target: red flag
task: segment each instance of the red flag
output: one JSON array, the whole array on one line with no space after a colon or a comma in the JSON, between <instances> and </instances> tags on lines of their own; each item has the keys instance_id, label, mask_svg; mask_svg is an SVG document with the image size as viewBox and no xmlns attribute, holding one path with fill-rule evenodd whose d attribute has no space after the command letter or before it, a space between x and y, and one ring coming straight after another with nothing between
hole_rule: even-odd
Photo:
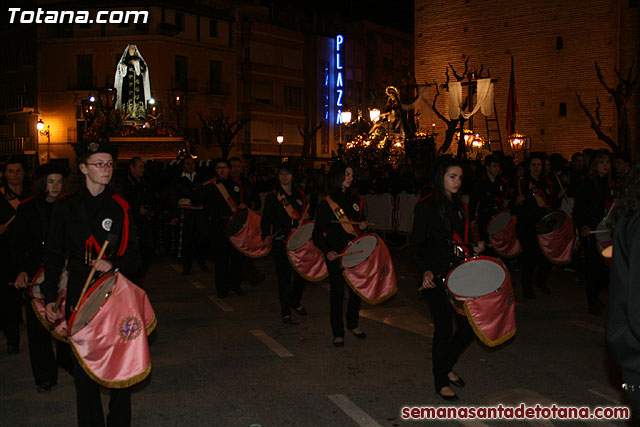
<instances>
[{"instance_id":1,"label":"red flag","mask_svg":"<svg viewBox=\"0 0 640 427\"><path fill-rule=\"evenodd\" d=\"M507 109L506 128L508 137L516 132L515 128L516 120L516 113L518 110L517 97L515 85L514 68L514 61L512 55L511 60L511 69L509 90L508 94Z\"/></svg>"}]
</instances>

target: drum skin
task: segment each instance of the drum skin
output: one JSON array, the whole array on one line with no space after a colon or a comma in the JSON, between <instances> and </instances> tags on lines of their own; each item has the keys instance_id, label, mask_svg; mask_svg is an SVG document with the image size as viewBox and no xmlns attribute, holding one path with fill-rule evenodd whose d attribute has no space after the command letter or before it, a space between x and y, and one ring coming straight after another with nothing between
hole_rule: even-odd
<instances>
[{"instance_id":1,"label":"drum skin","mask_svg":"<svg viewBox=\"0 0 640 427\"><path fill-rule=\"evenodd\" d=\"M69 341L80 366L97 383L110 388L122 388L129 387L145 379L151 371L151 365L147 337L156 326L156 317L145 292L119 273L113 272L103 276L92 285L78 305L78 312L73 312L69 320ZM106 293L100 292L109 289Z\"/></svg>"},{"instance_id":2,"label":"drum skin","mask_svg":"<svg viewBox=\"0 0 640 427\"><path fill-rule=\"evenodd\" d=\"M230 242L235 248L246 256L253 258L260 258L270 254L271 247L264 247L264 243L262 238L260 225L261 219L259 215L253 211L248 209L241 209L234 214L229 220L227 224L226 231L229 238Z\"/></svg>"},{"instance_id":3,"label":"drum skin","mask_svg":"<svg viewBox=\"0 0 640 427\"><path fill-rule=\"evenodd\" d=\"M522 247L517 237L516 231L517 217L510 214L509 212L504 211L498 213L492 217L487 226L487 231L495 252L504 258L512 258L522 254ZM508 222L506 216L506 215L508 215Z\"/></svg>"},{"instance_id":4,"label":"drum skin","mask_svg":"<svg viewBox=\"0 0 640 427\"><path fill-rule=\"evenodd\" d=\"M307 221L302 223L300 227L293 230L286 239L286 250L287 256L294 270L302 277L308 281L315 282L325 279L328 275L328 270L325 261L324 254L313 244L312 235L314 225L314 221Z\"/></svg>"},{"instance_id":5,"label":"drum skin","mask_svg":"<svg viewBox=\"0 0 640 427\"><path fill-rule=\"evenodd\" d=\"M574 224L572 218L562 211L555 211L543 217L536 226L538 243L542 252L549 261L555 264L562 265L570 263L571 261L576 242L576 234Z\"/></svg>"},{"instance_id":6,"label":"drum skin","mask_svg":"<svg viewBox=\"0 0 640 427\"><path fill-rule=\"evenodd\" d=\"M351 257L341 257L341 264L344 268L343 275L347 283L357 295L361 297L366 303L374 305L385 301L397 292L397 282L395 271L389 251L384 241L374 234L366 234L354 240L345 247L343 254L364 250L363 254L355 255ZM372 248L357 248L361 246L371 245L363 244L362 241L372 241L374 237L376 245ZM367 258L362 256L368 253ZM358 264L353 266L359 260Z\"/></svg>"},{"instance_id":7,"label":"drum skin","mask_svg":"<svg viewBox=\"0 0 640 427\"><path fill-rule=\"evenodd\" d=\"M474 276L481 279L483 271L492 271L499 267L503 273L490 279L490 283L481 284L485 291L494 288L496 280L503 279L502 283L492 291L476 296L478 292L474 290L474 286L471 281L466 285L469 289L463 293L467 295L453 295L452 303L458 312L457 306L461 303L464 313L476 335L486 346L493 347L502 344L512 338L516 332L515 300L509 271L501 260L485 256L468 259L449 272L446 280L448 289L454 288L461 292L460 286L450 282L458 277L473 277L474 263L478 265L478 273ZM455 272L460 269L468 270L461 276Z\"/></svg>"}]
</instances>

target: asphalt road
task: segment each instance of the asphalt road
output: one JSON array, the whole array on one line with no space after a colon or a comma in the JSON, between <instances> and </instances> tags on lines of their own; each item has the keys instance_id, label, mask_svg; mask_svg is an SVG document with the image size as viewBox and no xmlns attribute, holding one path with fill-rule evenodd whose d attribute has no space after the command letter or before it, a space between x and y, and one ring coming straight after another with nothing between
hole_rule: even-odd
<instances>
[{"instance_id":1,"label":"asphalt road","mask_svg":"<svg viewBox=\"0 0 640 427\"><path fill-rule=\"evenodd\" d=\"M358 340L347 332L344 348L334 348L328 319L329 295L327 283L308 284L302 301L310 314L304 318L293 313L297 324L285 326L280 320L274 268L270 257L255 262L268 278L257 286L243 285L247 295L217 299L212 273L201 273L196 265L191 276L182 276L177 261L160 257L153 266L145 283L159 323L151 348L153 370L150 378L136 387L132 398L134 426L398 426L416 424L402 419L402 407L451 406L435 395L431 371L430 338L433 330L427 305L417 297L415 278L404 250L392 250L400 285L398 294L382 306L362 306L360 327L368 334L367 340ZM522 300L518 271L513 271L517 302L518 332L514 339L497 349L488 349L476 340L463 355L455 370L467 381L455 406L546 405L589 407L621 405L624 399L617 389L616 367L607 357L604 335L604 319L587 314L581 276L557 268L550 279L551 296L540 295L534 300ZM7 355L3 342L0 357L0 426L75 426L75 393L71 376L61 370L59 384L47 394L37 394L31 375L24 330L21 351L16 355ZM496 426L506 422L495 420L447 420L441 425ZM579 421L534 420L508 423L511 425L586 425ZM597 426L626 425L621 421L598 421ZM103 404L107 409L108 394L103 393Z\"/></svg>"}]
</instances>

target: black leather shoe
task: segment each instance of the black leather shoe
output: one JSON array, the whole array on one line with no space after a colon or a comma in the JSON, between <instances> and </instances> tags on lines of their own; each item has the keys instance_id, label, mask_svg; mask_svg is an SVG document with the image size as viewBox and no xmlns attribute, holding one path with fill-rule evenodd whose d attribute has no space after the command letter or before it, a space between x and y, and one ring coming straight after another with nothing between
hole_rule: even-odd
<instances>
[{"instance_id":1,"label":"black leather shoe","mask_svg":"<svg viewBox=\"0 0 640 427\"><path fill-rule=\"evenodd\" d=\"M48 391L53 387L54 383L49 382L47 381L48 382L44 382L41 384L37 385L37 392L40 393L44 393Z\"/></svg>"},{"instance_id":2,"label":"black leather shoe","mask_svg":"<svg viewBox=\"0 0 640 427\"><path fill-rule=\"evenodd\" d=\"M351 330L349 330L355 337L360 339L364 339L366 338L366 334L364 331L356 332L355 333L355 329Z\"/></svg>"},{"instance_id":3,"label":"black leather shoe","mask_svg":"<svg viewBox=\"0 0 640 427\"><path fill-rule=\"evenodd\" d=\"M7 352L9 354L17 354L19 351L19 347L16 345L8 345Z\"/></svg>"},{"instance_id":4,"label":"black leather shoe","mask_svg":"<svg viewBox=\"0 0 640 427\"><path fill-rule=\"evenodd\" d=\"M301 306L297 308L296 307L292 307L292 309L300 315L302 316L306 316L308 314L305 308Z\"/></svg>"},{"instance_id":5,"label":"black leather shoe","mask_svg":"<svg viewBox=\"0 0 640 427\"><path fill-rule=\"evenodd\" d=\"M540 285L536 285L537 288L545 295L549 295L551 294L551 290L545 285L544 284Z\"/></svg>"},{"instance_id":6,"label":"black leather shoe","mask_svg":"<svg viewBox=\"0 0 640 427\"><path fill-rule=\"evenodd\" d=\"M459 376L458 375L458 380L453 380L449 379L449 383L459 388L463 388L465 385L466 384L464 380Z\"/></svg>"},{"instance_id":7,"label":"black leather shoe","mask_svg":"<svg viewBox=\"0 0 640 427\"><path fill-rule=\"evenodd\" d=\"M450 395L452 396L447 395L443 395L440 391L435 392L443 399L446 401L455 401L459 400L458 396L456 394Z\"/></svg>"},{"instance_id":8,"label":"black leather shoe","mask_svg":"<svg viewBox=\"0 0 640 427\"><path fill-rule=\"evenodd\" d=\"M344 347L344 338L342 337L334 337L333 344L336 347Z\"/></svg>"}]
</instances>

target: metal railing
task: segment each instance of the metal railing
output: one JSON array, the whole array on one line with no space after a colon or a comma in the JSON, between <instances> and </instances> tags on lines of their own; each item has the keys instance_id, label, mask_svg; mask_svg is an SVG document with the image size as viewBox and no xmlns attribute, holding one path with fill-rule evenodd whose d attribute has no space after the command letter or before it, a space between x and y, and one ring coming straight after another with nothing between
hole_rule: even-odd
<instances>
[{"instance_id":1,"label":"metal railing","mask_svg":"<svg viewBox=\"0 0 640 427\"><path fill-rule=\"evenodd\" d=\"M37 143L35 137L0 137L0 153L9 154L15 154L24 153L27 151L37 151Z\"/></svg>"}]
</instances>

